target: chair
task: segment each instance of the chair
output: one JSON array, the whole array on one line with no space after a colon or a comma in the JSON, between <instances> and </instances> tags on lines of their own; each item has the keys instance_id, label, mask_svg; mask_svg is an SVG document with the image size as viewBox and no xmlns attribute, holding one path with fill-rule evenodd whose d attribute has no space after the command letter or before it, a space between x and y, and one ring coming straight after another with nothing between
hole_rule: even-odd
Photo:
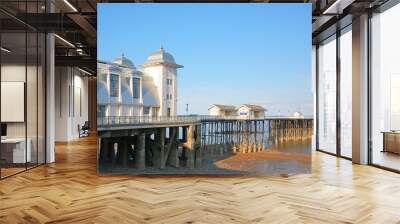
<instances>
[{"instance_id":1,"label":"chair","mask_svg":"<svg viewBox=\"0 0 400 224\"><path fill-rule=\"evenodd\" d=\"M79 132L79 138L83 137L87 137L89 134L90 124L89 126L89 121L85 121L85 122L82 126L81 128L79 124L78 126Z\"/></svg>"}]
</instances>

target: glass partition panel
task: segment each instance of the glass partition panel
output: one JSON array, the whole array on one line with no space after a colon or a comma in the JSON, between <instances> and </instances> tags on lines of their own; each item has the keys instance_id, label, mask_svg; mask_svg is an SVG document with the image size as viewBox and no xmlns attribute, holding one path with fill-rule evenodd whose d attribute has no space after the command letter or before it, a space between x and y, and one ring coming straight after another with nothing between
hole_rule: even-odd
<instances>
[{"instance_id":1,"label":"glass partition panel","mask_svg":"<svg viewBox=\"0 0 400 224\"><path fill-rule=\"evenodd\" d=\"M22 171L26 170L26 162L31 162L31 152L26 140L26 113L25 109L26 87L26 81L27 69L26 62L27 60L26 35L25 31L21 32L3 32L1 36L2 55L1 58L1 121L2 126L1 153L2 178Z\"/></svg>"},{"instance_id":2,"label":"glass partition panel","mask_svg":"<svg viewBox=\"0 0 400 224\"><path fill-rule=\"evenodd\" d=\"M38 51L37 47L38 43L38 36L36 32L28 31L27 36L27 65L26 96L26 100L27 108L26 106L27 120L27 150L31 152L28 156L30 156L27 165L28 168L36 166L38 162L38 141L37 137L38 127L38 122L37 118L38 114L37 100L38 96L37 79L38 81L38 66L37 68L38 60Z\"/></svg>"},{"instance_id":3,"label":"glass partition panel","mask_svg":"<svg viewBox=\"0 0 400 224\"><path fill-rule=\"evenodd\" d=\"M352 157L352 35L351 26L341 31L340 42L340 119L341 123L340 125L341 129L340 133L341 145L340 149L341 151L341 155L350 158Z\"/></svg>"},{"instance_id":4,"label":"glass partition panel","mask_svg":"<svg viewBox=\"0 0 400 224\"><path fill-rule=\"evenodd\" d=\"M46 58L45 45L46 43L45 34L26 24L6 14L0 12L0 17L3 22L0 22L0 35L1 55L0 59L1 103L1 127L0 164L0 177L3 178L36 166L45 162L45 62ZM1 1L0 7L6 7L19 16L24 16L24 13L43 13L46 0L36 0L34 1Z\"/></svg>"},{"instance_id":5,"label":"glass partition panel","mask_svg":"<svg viewBox=\"0 0 400 224\"><path fill-rule=\"evenodd\" d=\"M318 120L319 118L318 127L318 149L332 153L336 153L336 36L333 36L328 39L319 45L318 52L318 106Z\"/></svg>"}]
</instances>

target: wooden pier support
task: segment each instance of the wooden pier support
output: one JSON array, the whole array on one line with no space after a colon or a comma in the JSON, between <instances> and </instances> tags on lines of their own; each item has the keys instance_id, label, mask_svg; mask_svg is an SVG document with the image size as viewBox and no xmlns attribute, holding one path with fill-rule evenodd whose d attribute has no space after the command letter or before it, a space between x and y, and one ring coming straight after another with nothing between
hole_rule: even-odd
<instances>
[{"instance_id":1,"label":"wooden pier support","mask_svg":"<svg viewBox=\"0 0 400 224\"><path fill-rule=\"evenodd\" d=\"M142 133L138 135L137 145L136 150L136 156L135 167L139 169L143 169L146 167L145 162L146 161L145 154L145 142L146 134L144 133Z\"/></svg>"},{"instance_id":2,"label":"wooden pier support","mask_svg":"<svg viewBox=\"0 0 400 224\"><path fill-rule=\"evenodd\" d=\"M201 168L202 166L202 161L203 157L202 155L201 138L201 126L199 125L195 125L194 141L195 157L195 167L197 168Z\"/></svg>"},{"instance_id":3,"label":"wooden pier support","mask_svg":"<svg viewBox=\"0 0 400 224\"><path fill-rule=\"evenodd\" d=\"M169 165L176 168L180 166L179 162L178 153L178 144L179 132L179 128L177 127L172 127L174 128L170 128L170 136L169 141L167 145L166 160L166 165Z\"/></svg>"},{"instance_id":4,"label":"wooden pier support","mask_svg":"<svg viewBox=\"0 0 400 224\"><path fill-rule=\"evenodd\" d=\"M122 160L122 166L126 168L128 165L128 145L127 141L128 141L127 137L121 137L120 139L119 150L121 154Z\"/></svg>"},{"instance_id":5,"label":"wooden pier support","mask_svg":"<svg viewBox=\"0 0 400 224\"><path fill-rule=\"evenodd\" d=\"M153 147L151 147L152 151L152 158L153 166L157 168L165 168L164 158L165 156L165 128L160 128L156 130L155 135L155 141Z\"/></svg>"},{"instance_id":6,"label":"wooden pier support","mask_svg":"<svg viewBox=\"0 0 400 224\"><path fill-rule=\"evenodd\" d=\"M187 160L186 161L186 167L190 168L194 168L195 166L195 162L194 141L194 126L192 125L184 128L188 129L187 130L187 140L183 145L184 149L186 153Z\"/></svg>"}]
</instances>

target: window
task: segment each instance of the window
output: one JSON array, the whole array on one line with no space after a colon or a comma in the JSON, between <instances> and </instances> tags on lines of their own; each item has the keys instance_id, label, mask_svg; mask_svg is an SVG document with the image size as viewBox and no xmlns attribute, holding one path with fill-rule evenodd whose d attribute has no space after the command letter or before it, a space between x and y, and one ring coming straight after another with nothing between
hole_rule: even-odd
<instances>
[{"instance_id":1,"label":"window","mask_svg":"<svg viewBox=\"0 0 400 224\"><path fill-rule=\"evenodd\" d=\"M332 153L336 153L336 83L336 36L334 35L319 45L318 52L318 100L317 104L318 110L318 121L319 119L318 128L318 149Z\"/></svg>"},{"instance_id":2,"label":"window","mask_svg":"<svg viewBox=\"0 0 400 224\"><path fill-rule=\"evenodd\" d=\"M350 158L352 157L352 36L351 25L343 31L341 31L340 42L340 137L340 155Z\"/></svg>"},{"instance_id":3,"label":"window","mask_svg":"<svg viewBox=\"0 0 400 224\"><path fill-rule=\"evenodd\" d=\"M371 65L372 67L370 85L371 85L370 101L371 107L370 115L372 124L370 126L372 145L371 159L373 164L382 166L397 170L400 170L400 133L399 135L400 127L400 65L399 61L400 43L399 44L400 35L398 27L398 22L400 19L400 3L379 14L374 15L371 20L371 38L372 43Z\"/></svg>"},{"instance_id":4,"label":"window","mask_svg":"<svg viewBox=\"0 0 400 224\"><path fill-rule=\"evenodd\" d=\"M158 115L158 108L154 107L152 109L152 117L157 117Z\"/></svg>"},{"instance_id":5,"label":"window","mask_svg":"<svg viewBox=\"0 0 400 224\"><path fill-rule=\"evenodd\" d=\"M172 79L167 79L167 85L173 86L172 85Z\"/></svg>"},{"instance_id":6,"label":"window","mask_svg":"<svg viewBox=\"0 0 400 224\"><path fill-rule=\"evenodd\" d=\"M110 96L113 97L119 97L119 75L114 74L110 74Z\"/></svg>"},{"instance_id":7,"label":"window","mask_svg":"<svg viewBox=\"0 0 400 224\"><path fill-rule=\"evenodd\" d=\"M123 104L131 104L132 102L132 89L131 80L131 76L124 76L126 77L121 76L121 81L120 85L121 91L120 95L121 99L120 99Z\"/></svg>"},{"instance_id":8,"label":"window","mask_svg":"<svg viewBox=\"0 0 400 224\"><path fill-rule=\"evenodd\" d=\"M145 115L149 115L150 113L150 107L144 107L143 110L143 114Z\"/></svg>"},{"instance_id":9,"label":"window","mask_svg":"<svg viewBox=\"0 0 400 224\"><path fill-rule=\"evenodd\" d=\"M99 81L102 83L107 83L107 73L100 73L98 76Z\"/></svg>"},{"instance_id":10,"label":"window","mask_svg":"<svg viewBox=\"0 0 400 224\"><path fill-rule=\"evenodd\" d=\"M138 78L133 78L133 98L137 99L140 98L140 79Z\"/></svg>"},{"instance_id":11,"label":"window","mask_svg":"<svg viewBox=\"0 0 400 224\"><path fill-rule=\"evenodd\" d=\"M105 117L106 113L106 106L104 105L98 105L97 110L97 117L102 118L100 117Z\"/></svg>"}]
</instances>

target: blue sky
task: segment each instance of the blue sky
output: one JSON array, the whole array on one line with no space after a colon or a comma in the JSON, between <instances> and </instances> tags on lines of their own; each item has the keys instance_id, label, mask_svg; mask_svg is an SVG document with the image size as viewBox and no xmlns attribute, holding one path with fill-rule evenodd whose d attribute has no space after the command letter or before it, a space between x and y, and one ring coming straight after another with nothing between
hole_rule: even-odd
<instances>
[{"instance_id":1,"label":"blue sky","mask_svg":"<svg viewBox=\"0 0 400 224\"><path fill-rule=\"evenodd\" d=\"M189 103L189 113L206 114L208 107L214 103L239 105L243 103L258 104L266 106L269 115L285 115L300 110L305 114L312 115L311 68L311 4L98 4L98 59L110 61L123 53L137 65L142 64L150 53L156 51L162 44L166 51L173 55L177 63L186 66L178 71L178 114L185 114L185 105Z\"/></svg>"}]
</instances>

